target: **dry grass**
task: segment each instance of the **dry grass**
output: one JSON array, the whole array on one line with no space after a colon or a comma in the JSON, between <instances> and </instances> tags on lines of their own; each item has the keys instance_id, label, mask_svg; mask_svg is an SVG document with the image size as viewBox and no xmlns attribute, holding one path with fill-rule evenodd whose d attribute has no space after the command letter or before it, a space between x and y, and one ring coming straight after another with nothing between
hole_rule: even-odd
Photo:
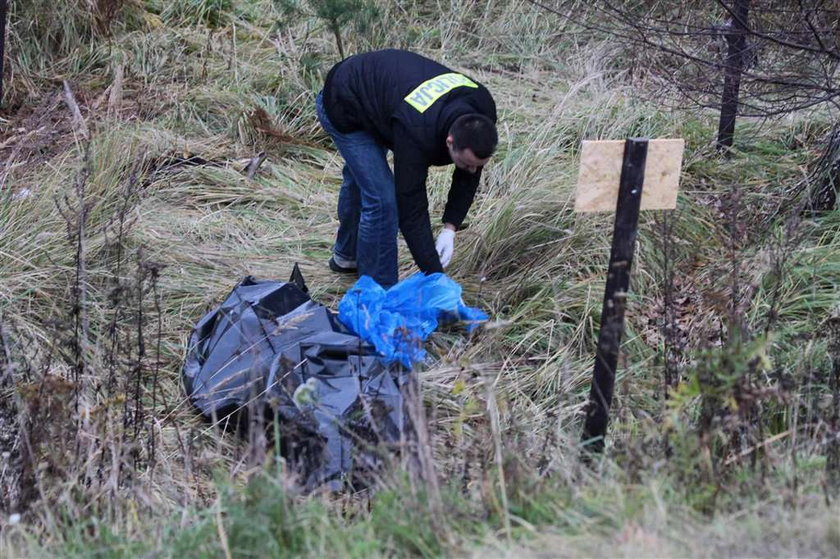
<instances>
[{"instance_id":1,"label":"dry grass","mask_svg":"<svg viewBox=\"0 0 840 559\"><path fill-rule=\"evenodd\" d=\"M404 493L404 503L355 514L365 497L295 499L293 522L316 535L295 544L302 555L468 554L478 540L481 555L599 555L618 548L623 555L825 555L838 546L831 508L820 506L820 458L826 425L819 410L795 423L807 401L823 402L826 359L821 339L811 336L807 350L798 346L838 299L837 216L804 224L783 277L774 274L767 225L817 144L808 142L785 158L763 150L803 131L801 122L774 122L758 130L743 155L730 162L716 160L709 149L711 116L692 117L655 107L643 85L630 85L615 64L617 46L586 41L572 29L561 29L524 1L444 8L423 2L389 6L382 16L398 22L367 37L348 33L349 49L374 44L410 46L468 72L491 87L501 112L501 143L462 233L450 274L464 286L466 301L489 310L495 322L470 337L460 330L438 332L430 343L435 359L416 373L422 385L432 462L418 479L386 475L380 490ZM350 283L326 268L336 224L334 215L341 161L316 123L313 102L322 75L335 57L330 35L314 20L292 28L273 26L279 15L272 1L218 2L191 0L176 8L133 2L108 41L87 30L80 44L37 60L34 49L13 49L11 99L27 108L3 116L0 144L5 167L0 176L0 321L4 332L2 365L16 376L3 401L24 411L20 428L30 436L30 459L21 475L31 494L23 525L12 527L5 518L0 553L85 555L86 548L131 555L133 542L154 555L220 554L226 528L234 543L253 508L238 492L258 471L275 472L271 455L255 463L247 443L197 419L178 380L186 337L192 325L244 275L284 279L298 262L316 300L334 306ZM577 149L582 139L683 135L688 141L683 187L669 240L679 274L679 320L687 341L680 358L686 380L705 346L724 346L719 333L727 317L726 203L733 180L744 185L742 213L750 231L738 246L745 317L759 331L771 306L778 305L778 335L772 347L774 367L760 372L767 386L786 378L796 399L765 404L778 410L774 435L790 428L802 434L768 446L761 460L772 471L758 485L737 476L759 475L748 460L718 488L733 494L718 500L719 517L699 515L709 500L683 476L701 462L700 453L671 456L663 450L662 434L693 441L698 397L689 394L669 410L662 403L663 236L652 218L642 223L627 340L616 396L612 454L594 474L578 464L579 416L588 384L609 247L610 216L579 216L572 213ZM70 111L57 101L52 72L70 76L92 135L90 143L74 135ZM430 199L436 215L445 201L446 171L431 173ZM417 539L384 524L404 513L416 523ZM253 180L242 173L249 159L264 150L269 157ZM71 36L86 18L74 10L60 36ZM444 496L429 495L423 476L440 478ZM18 46L31 33L17 22L10 43ZM295 494L281 477L266 495ZM790 526L790 537L769 539L766 535ZM403 246L402 273L412 273L412 264ZM422 539L426 528L441 541L435 546ZM780 486L790 493L779 499L765 496ZM180 522L181 540L166 527ZM803 514L784 511L793 502Z\"/></svg>"}]
</instances>

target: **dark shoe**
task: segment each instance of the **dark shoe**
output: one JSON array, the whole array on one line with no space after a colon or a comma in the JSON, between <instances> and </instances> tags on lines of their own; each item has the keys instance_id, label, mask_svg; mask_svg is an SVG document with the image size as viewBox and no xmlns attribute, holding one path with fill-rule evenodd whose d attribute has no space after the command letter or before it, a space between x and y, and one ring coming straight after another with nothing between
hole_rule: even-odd
<instances>
[{"instance_id":1,"label":"dark shoe","mask_svg":"<svg viewBox=\"0 0 840 559\"><path fill-rule=\"evenodd\" d=\"M347 274L355 274L359 271L354 267L343 267L338 265L332 256L329 260L329 268L333 271L338 273Z\"/></svg>"}]
</instances>

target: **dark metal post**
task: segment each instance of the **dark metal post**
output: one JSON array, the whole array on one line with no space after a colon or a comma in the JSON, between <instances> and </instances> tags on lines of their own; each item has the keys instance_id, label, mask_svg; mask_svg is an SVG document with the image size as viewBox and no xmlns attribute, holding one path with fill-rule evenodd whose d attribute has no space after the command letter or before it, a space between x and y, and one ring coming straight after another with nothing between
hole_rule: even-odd
<instances>
[{"instance_id":1,"label":"dark metal post","mask_svg":"<svg viewBox=\"0 0 840 559\"><path fill-rule=\"evenodd\" d=\"M736 118L738 110L740 82L746 56L746 45L747 23L750 4L750 0L736 0L732 16L726 35L726 39L728 47L724 69L724 83L721 100L721 109L718 132L717 148L722 151L732 147L733 143Z\"/></svg>"},{"instance_id":2,"label":"dark metal post","mask_svg":"<svg viewBox=\"0 0 840 559\"><path fill-rule=\"evenodd\" d=\"M7 13L7 0L0 0L0 106L2 106L3 90L4 63L5 51L5 42Z\"/></svg>"},{"instance_id":3,"label":"dark metal post","mask_svg":"<svg viewBox=\"0 0 840 559\"><path fill-rule=\"evenodd\" d=\"M646 138L626 139L616 210L612 246L602 310L596 357L583 437L587 450L598 452L603 450L613 391L620 345L624 327L624 316L639 215L648 143Z\"/></svg>"}]
</instances>

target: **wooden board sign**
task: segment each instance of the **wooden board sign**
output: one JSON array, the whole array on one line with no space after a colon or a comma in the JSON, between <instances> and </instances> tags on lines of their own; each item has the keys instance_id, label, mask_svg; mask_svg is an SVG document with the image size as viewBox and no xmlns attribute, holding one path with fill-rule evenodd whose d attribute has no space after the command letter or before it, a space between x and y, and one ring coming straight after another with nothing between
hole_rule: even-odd
<instances>
[{"instance_id":1,"label":"wooden board sign","mask_svg":"<svg viewBox=\"0 0 840 559\"><path fill-rule=\"evenodd\" d=\"M625 144L624 140L583 141L582 146L580 167L575 200L575 212L587 212L615 211L620 179ZM662 209L675 209L676 203L684 143L684 139L655 139L649 141L642 192L641 210Z\"/></svg>"}]
</instances>

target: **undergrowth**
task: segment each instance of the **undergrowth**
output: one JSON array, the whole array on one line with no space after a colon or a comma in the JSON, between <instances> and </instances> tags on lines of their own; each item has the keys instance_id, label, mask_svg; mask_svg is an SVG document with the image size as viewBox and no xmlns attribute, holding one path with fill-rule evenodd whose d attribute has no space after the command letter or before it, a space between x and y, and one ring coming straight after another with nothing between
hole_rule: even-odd
<instances>
[{"instance_id":1,"label":"undergrowth","mask_svg":"<svg viewBox=\"0 0 840 559\"><path fill-rule=\"evenodd\" d=\"M835 555L840 547L836 492L826 465L837 436L837 355L832 355L831 321L837 318L840 235L839 213L808 214L808 168L822 151L834 115L827 111L740 125L738 150L723 158L712 149L716 114L675 112L624 72L622 46L589 38L569 23L560 28L529 2L441 3L405 0L368 10L363 21L325 18L315 2L189 0L61 2L12 3L0 138L0 418L3 431L2 555L10 556L293 556L598 555L617 550L629 555ZM500 147L486 171L449 273L463 285L466 301L490 312L492 322L470 337L457 328L436 333L428 346L434 358L418 371L429 438L424 448L404 449L373 487L359 493L303 495L270 450L257 454L248 442L196 418L179 382L186 337L197 320L243 276L284 279L298 262L316 300L334 306L351 282L328 271L341 160L316 121L313 103L325 73L339 58L338 45L348 53L383 46L412 47L486 83L500 107ZM686 138L686 149L677 211L643 213L606 456L582 460L579 436L598 330L612 216L573 213L578 149L582 140L638 136ZM428 196L435 216L445 203L449 173L431 171ZM262 152L268 159L251 179L243 171ZM72 91L85 125L74 119L66 90ZM432 459L421 468L407 466L424 453ZM414 268L403 246L401 272Z\"/></svg>"}]
</instances>

